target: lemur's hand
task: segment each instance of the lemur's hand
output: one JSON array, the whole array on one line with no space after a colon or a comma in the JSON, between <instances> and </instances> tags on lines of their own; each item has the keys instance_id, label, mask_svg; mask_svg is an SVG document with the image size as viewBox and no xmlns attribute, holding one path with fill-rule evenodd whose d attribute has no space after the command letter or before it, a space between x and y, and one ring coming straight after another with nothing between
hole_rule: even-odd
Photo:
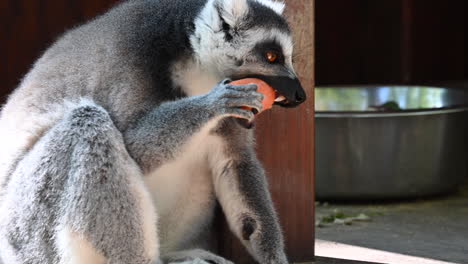
<instances>
[{"instance_id":1,"label":"lemur's hand","mask_svg":"<svg viewBox=\"0 0 468 264\"><path fill-rule=\"evenodd\" d=\"M284 249L284 239L277 220L274 216L268 213L264 213L259 217L253 217L246 214L241 217L241 222L236 226L241 229L237 231L238 236L246 247L258 262L264 264L289 264Z\"/></svg>"},{"instance_id":2,"label":"lemur's hand","mask_svg":"<svg viewBox=\"0 0 468 264\"><path fill-rule=\"evenodd\" d=\"M260 112L262 109L262 101L265 96L257 91L257 84L237 85L231 85L229 79L225 79L216 85L207 95L209 106L210 109L214 110L216 115L223 115L246 119L250 121L254 120L254 114ZM242 108L244 106L250 107L253 110Z\"/></svg>"}]
</instances>

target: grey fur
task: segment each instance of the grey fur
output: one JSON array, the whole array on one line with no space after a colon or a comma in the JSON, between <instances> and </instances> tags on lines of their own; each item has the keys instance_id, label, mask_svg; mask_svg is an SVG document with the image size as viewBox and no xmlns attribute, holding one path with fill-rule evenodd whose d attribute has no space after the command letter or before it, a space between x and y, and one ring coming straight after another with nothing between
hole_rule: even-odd
<instances>
[{"instance_id":1,"label":"grey fur","mask_svg":"<svg viewBox=\"0 0 468 264\"><path fill-rule=\"evenodd\" d=\"M76 108L52 129L44 135L18 165L12 176L7 188L12 191L7 192L3 202L9 215L3 216L1 226L2 241L10 245L13 252L2 252L2 254L17 254L20 263L59 263L61 257L55 248L57 227L68 227L74 232L82 234L100 251L108 258L110 263L151 263L142 250L143 235L135 196L129 188L129 178L143 176L135 173L139 171L137 166L126 152L122 137L103 108L90 104ZM8 247L1 247L6 251Z\"/></svg>"},{"instance_id":2,"label":"grey fur","mask_svg":"<svg viewBox=\"0 0 468 264\"><path fill-rule=\"evenodd\" d=\"M207 251L207 239L216 203L221 205L231 229L259 263L287 264L281 230L273 207L263 169L255 155L253 133L238 124L239 117L251 121L254 113L239 107L248 105L260 111L263 95L257 92L255 85L232 86L227 79L251 75L264 75L295 79L291 60L292 48L289 29L284 18L276 11L270 10L267 0L132 0L123 3L90 22L67 32L38 60L3 108L0 117L0 220L0 259L7 263L68 263L71 257L98 263L102 258L108 263L157 263L161 261L205 259L220 264L230 262ZM265 44L272 43L282 52L283 63L274 65L264 62ZM284 93L291 101L301 90ZM82 245L86 250L74 250L73 243Z\"/></svg>"},{"instance_id":3,"label":"grey fur","mask_svg":"<svg viewBox=\"0 0 468 264\"><path fill-rule=\"evenodd\" d=\"M249 106L261 111L263 95L256 92L257 86L253 84L245 85L230 85L228 80L224 80L212 89L210 93L204 95L189 97L173 102L167 102L154 109L144 116L124 133L129 151L146 173L149 172L160 166L160 165L177 156L180 146L184 143L204 125L209 121L216 118L235 115L252 121L254 117L252 111L240 108L242 106Z\"/></svg>"},{"instance_id":4,"label":"grey fur","mask_svg":"<svg viewBox=\"0 0 468 264\"><path fill-rule=\"evenodd\" d=\"M227 181L235 182L231 185L238 188L237 192L241 193L246 202L245 206L255 213L255 217L248 213L242 214L240 218L234 222L238 225L232 227L238 236L249 251L259 263L288 263L283 251L284 245L282 234L269 192L264 170L256 157L255 151L253 147L253 134L251 130L241 129L233 119L226 119L218 128L215 132L223 137L227 142L225 150L226 154L231 156L232 158L223 171L221 176ZM246 237L245 228L250 229Z\"/></svg>"}]
</instances>

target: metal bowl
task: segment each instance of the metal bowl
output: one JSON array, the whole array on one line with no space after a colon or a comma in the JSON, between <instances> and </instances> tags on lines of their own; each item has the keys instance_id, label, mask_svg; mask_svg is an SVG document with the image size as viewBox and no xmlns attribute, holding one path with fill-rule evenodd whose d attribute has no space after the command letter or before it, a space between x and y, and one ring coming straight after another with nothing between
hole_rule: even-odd
<instances>
[{"instance_id":1,"label":"metal bowl","mask_svg":"<svg viewBox=\"0 0 468 264\"><path fill-rule=\"evenodd\" d=\"M455 189L467 175L467 146L465 142L465 136L468 108L468 96L461 90L431 87L411 86L343 86L339 87L317 87L315 91L316 117L316 193L318 200L330 199L339 200L410 198L446 193Z\"/></svg>"}]
</instances>

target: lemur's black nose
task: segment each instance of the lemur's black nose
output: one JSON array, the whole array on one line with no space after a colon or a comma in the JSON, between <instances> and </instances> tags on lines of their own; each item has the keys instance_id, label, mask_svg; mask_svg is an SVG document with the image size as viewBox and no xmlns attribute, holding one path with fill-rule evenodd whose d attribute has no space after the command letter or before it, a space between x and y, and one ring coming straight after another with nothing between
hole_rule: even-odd
<instances>
[{"instance_id":1,"label":"lemur's black nose","mask_svg":"<svg viewBox=\"0 0 468 264\"><path fill-rule=\"evenodd\" d=\"M307 96L298 78L297 77L283 76L259 75L249 75L246 77L253 78L257 78L262 80L269 84L273 88L279 93L277 94L284 96L287 100L279 102L274 103L283 107L295 107L307 100Z\"/></svg>"},{"instance_id":2,"label":"lemur's black nose","mask_svg":"<svg viewBox=\"0 0 468 264\"><path fill-rule=\"evenodd\" d=\"M298 90L300 91L296 91L295 96L296 103L301 103L305 101L306 100L306 96L303 90Z\"/></svg>"}]
</instances>

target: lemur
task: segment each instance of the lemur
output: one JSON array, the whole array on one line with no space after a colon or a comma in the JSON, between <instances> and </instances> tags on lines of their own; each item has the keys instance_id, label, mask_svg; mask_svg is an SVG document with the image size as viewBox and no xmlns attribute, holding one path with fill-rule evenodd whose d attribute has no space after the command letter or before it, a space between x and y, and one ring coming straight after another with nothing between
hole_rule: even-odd
<instances>
[{"instance_id":1,"label":"lemur","mask_svg":"<svg viewBox=\"0 0 468 264\"><path fill-rule=\"evenodd\" d=\"M0 258L5 264L26 263L110 263L114 264L167 263L200 259L213 263L232 263L209 251L208 238L216 206L220 206L232 231L260 264L287 264L282 233L269 192L264 171L255 154L253 133L249 125L262 107L262 97L255 84L233 86L229 81L253 76L266 81L280 93L275 104L285 107L295 107L307 98L294 70L292 62L293 46L291 31L283 15L284 4L269 0L131 0L118 4L106 13L85 24L69 30L40 57L2 108L0 122ZM249 106L256 112L240 107Z\"/></svg>"}]
</instances>

